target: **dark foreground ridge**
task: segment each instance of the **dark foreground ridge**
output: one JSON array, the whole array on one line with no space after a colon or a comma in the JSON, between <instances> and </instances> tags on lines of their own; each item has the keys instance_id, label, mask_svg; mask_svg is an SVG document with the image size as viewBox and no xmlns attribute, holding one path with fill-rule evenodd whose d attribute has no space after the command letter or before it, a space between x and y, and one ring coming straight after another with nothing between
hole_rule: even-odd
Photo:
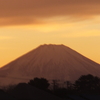
<instances>
[{"instance_id":1,"label":"dark foreground ridge","mask_svg":"<svg viewBox=\"0 0 100 100\"><path fill-rule=\"evenodd\" d=\"M43 78L35 78L32 80L31 80L27 83L21 83L15 86L11 86L3 90L0 90L0 100L9 100L7 99L12 100L41 100L39 99L48 100L100 100L100 78L97 77L89 74L90 75L82 75L78 80L77 79L73 85L72 83L67 81L66 86L67 87L60 87L57 81L55 80L52 81L52 88L49 87L50 83L49 85L48 80L47 80Z\"/></svg>"}]
</instances>

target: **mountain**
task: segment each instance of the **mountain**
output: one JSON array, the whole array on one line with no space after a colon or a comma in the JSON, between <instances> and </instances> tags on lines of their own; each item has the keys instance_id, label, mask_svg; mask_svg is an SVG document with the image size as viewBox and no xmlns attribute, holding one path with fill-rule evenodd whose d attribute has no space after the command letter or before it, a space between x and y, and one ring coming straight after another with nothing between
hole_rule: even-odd
<instances>
[{"instance_id":1,"label":"mountain","mask_svg":"<svg viewBox=\"0 0 100 100\"><path fill-rule=\"evenodd\" d=\"M22 82L27 82L35 77L43 77L49 80L53 80L53 79L65 81L65 80L70 81L74 81L80 77L82 75L91 74L100 77L100 65L89 59L85 57L77 52L66 46L62 45L53 45L49 44L51 45L42 45L33 50L26 54L22 56L17 59L6 65L0 69L0 84L3 85L14 84Z\"/></svg>"}]
</instances>

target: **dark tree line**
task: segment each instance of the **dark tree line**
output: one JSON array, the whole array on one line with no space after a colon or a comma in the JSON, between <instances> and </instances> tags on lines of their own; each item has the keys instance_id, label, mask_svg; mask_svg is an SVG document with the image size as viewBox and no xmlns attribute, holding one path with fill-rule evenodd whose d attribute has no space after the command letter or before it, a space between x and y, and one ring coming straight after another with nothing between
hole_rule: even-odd
<instances>
[{"instance_id":1,"label":"dark tree line","mask_svg":"<svg viewBox=\"0 0 100 100\"><path fill-rule=\"evenodd\" d=\"M100 78L89 74L90 75L83 75L77 80L72 84L71 82L67 81L66 82L67 86L66 84L66 87L61 87L59 86L59 82L57 80L53 80L52 83L52 89L49 89L50 84L48 80L44 78L35 78L29 81L27 84L43 90L56 95L63 98L67 95L70 94L83 94L85 93L90 94L94 93L92 94L100 94ZM13 91L13 88L7 88L11 91Z\"/></svg>"},{"instance_id":2,"label":"dark tree line","mask_svg":"<svg viewBox=\"0 0 100 100\"><path fill-rule=\"evenodd\" d=\"M89 74L90 75L85 75L81 76L78 80L76 80L74 85L77 91L79 92L88 93L86 92L91 93L95 93L93 92L97 93L98 92L99 94L100 90L100 78L97 77Z\"/></svg>"},{"instance_id":3,"label":"dark tree line","mask_svg":"<svg viewBox=\"0 0 100 100\"><path fill-rule=\"evenodd\" d=\"M28 84L33 86L44 90L48 89L49 85L50 85L47 79L43 78L34 78L34 79L29 81Z\"/></svg>"}]
</instances>

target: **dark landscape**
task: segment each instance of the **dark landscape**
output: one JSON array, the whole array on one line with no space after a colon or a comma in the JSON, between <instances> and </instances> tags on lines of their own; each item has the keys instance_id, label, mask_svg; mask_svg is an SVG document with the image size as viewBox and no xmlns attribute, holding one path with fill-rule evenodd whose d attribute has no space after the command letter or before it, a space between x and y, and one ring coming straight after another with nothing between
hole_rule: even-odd
<instances>
[{"instance_id":1,"label":"dark landscape","mask_svg":"<svg viewBox=\"0 0 100 100\"><path fill-rule=\"evenodd\" d=\"M100 100L100 65L93 61L87 58L75 51L70 48L63 45L51 45L53 44L46 45L46 44L40 46L26 54L22 56L8 64L4 66L0 69L0 85L2 90L0 91L1 95L5 95L0 98L5 98L6 94L8 97L6 98L11 98L17 100L23 99L28 100L38 100L42 98L42 99L47 100L93 100Z\"/></svg>"},{"instance_id":2,"label":"dark landscape","mask_svg":"<svg viewBox=\"0 0 100 100\"><path fill-rule=\"evenodd\" d=\"M100 100L100 0L0 0L0 100Z\"/></svg>"}]
</instances>

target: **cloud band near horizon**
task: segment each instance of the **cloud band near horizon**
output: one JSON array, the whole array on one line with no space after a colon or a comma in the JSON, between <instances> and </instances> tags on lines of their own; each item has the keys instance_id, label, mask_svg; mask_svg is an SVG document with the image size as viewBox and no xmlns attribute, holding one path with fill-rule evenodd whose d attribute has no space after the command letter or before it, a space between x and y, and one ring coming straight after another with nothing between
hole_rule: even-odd
<instances>
[{"instance_id":1,"label":"cloud band near horizon","mask_svg":"<svg viewBox=\"0 0 100 100\"><path fill-rule=\"evenodd\" d=\"M38 19L47 18L58 16L70 16L71 18L84 17L89 18L95 16L100 15L100 0L0 0L0 26L11 25L16 25L33 24L38 24L42 23L42 21Z\"/></svg>"}]
</instances>

